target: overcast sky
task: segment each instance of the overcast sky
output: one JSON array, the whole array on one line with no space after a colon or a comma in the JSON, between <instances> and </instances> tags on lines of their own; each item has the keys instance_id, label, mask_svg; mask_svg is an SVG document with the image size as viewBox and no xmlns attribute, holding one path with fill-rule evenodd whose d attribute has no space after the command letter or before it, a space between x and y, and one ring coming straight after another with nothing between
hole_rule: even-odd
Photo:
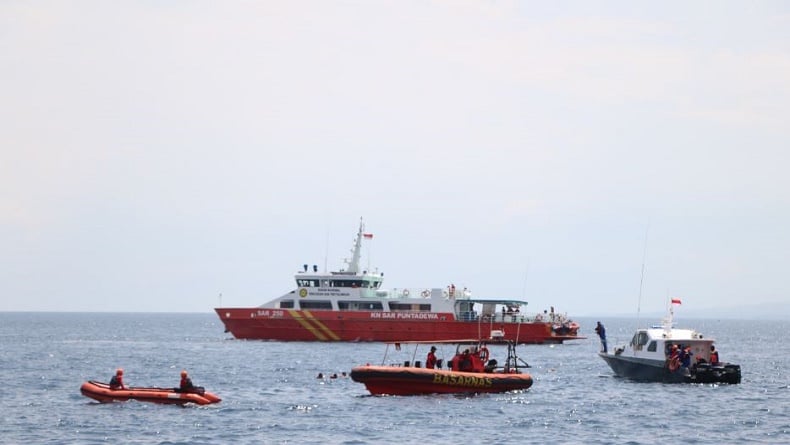
<instances>
[{"instance_id":1,"label":"overcast sky","mask_svg":"<svg viewBox=\"0 0 790 445\"><path fill-rule=\"evenodd\" d=\"M0 311L60 311L209 312L221 302L225 306L257 306L294 288L293 275L305 262L336 270L347 255L361 216L375 239L369 246L370 264L385 273L385 287L468 287L476 297L527 299L534 311L552 306L572 316L636 312L644 263L641 310L662 310L668 296L682 297L684 310L789 301L790 155L790 4L783 1L573 2L517 1L4 1L0 2Z\"/></svg>"}]
</instances>

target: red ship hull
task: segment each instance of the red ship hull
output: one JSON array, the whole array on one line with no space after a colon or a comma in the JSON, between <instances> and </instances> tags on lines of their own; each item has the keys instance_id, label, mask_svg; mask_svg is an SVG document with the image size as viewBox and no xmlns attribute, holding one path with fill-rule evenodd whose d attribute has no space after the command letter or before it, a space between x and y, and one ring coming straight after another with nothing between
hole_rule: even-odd
<instances>
[{"instance_id":1,"label":"red ship hull","mask_svg":"<svg viewBox=\"0 0 790 445\"><path fill-rule=\"evenodd\" d=\"M538 321L515 323L480 319L469 321L456 320L452 313L401 312L333 311L274 309L262 308L217 308L216 311L228 332L238 339L287 341L393 342L400 341L428 341L439 338L489 338L494 330L502 338L521 344L556 344L585 337L576 336L577 327L564 336L553 331L551 323Z\"/></svg>"}]
</instances>

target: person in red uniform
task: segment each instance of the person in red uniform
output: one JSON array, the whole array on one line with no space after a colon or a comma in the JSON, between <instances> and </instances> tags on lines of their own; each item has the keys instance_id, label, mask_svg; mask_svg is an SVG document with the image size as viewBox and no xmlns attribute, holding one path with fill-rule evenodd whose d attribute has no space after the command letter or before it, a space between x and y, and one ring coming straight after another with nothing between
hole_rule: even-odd
<instances>
[{"instance_id":1,"label":"person in red uniform","mask_svg":"<svg viewBox=\"0 0 790 445\"><path fill-rule=\"evenodd\" d=\"M433 346L430 349L430 351L427 356L426 361L426 365L425 363L426 368L433 369L435 368L437 361L437 359L435 355L436 348L437 347Z\"/></svg>"},{"instance_id":2,"label":"person in red uniform","mask_svg":"<svg viewBox=\"0 0 790 445\"><path fill-rule=\"evenodd\" d=\"M181 370L181 378L179 388L182 391L186 392L195 389L194 385L186 370Z\"/></svg>"},{"instance_id":3,"label":"person in red uniform","mask_svg":"<svg viewBox=\"0 0 790 445\"><path fill-rule=\"evenodd\" d=\"M714 345L711 345L710 352L710 363L714 365L719 363L719 355Z\"/></svg>"},{"instance_id":4,"label":"person in red uniform","mask_svg":"<svg viewBox=\"0 0 790 445\"><path fill-rule=\"evenodd\" d=\"M110 389L116 390L120 389L121 390L127 389L126 388L123 382L123 369L118 368L115 375L111 378L109 383Z\"/></svg>"},{"instance_id":5,"label":"person in red uniform","mask_svg":"<svg viewBox=\"0 0 790 445\"><path fill-rule=\"evenodd\" d=\"M473 367L472 356L469 349L465 349L461 355L459 359L458 366L458 371L465 372L469 372L473 371Z\"/></svg>"}]
</instances>

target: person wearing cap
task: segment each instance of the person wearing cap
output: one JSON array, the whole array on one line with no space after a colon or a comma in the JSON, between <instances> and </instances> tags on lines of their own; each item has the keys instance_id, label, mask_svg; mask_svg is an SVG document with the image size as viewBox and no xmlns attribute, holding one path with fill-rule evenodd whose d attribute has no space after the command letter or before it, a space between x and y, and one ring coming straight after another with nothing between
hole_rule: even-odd
<instances>
[{"instance_id":1,"label":"person wearing cap","mask_svg":"<svg viewBox=\"0 0 790 445\"><path fill-rule=\"evenodd\" d=\"M426 365L425 363L426 368L433 369L435 368L437 361L437 359L435 355L436 348L435 346L431 346L430 351L427 356L426 361Z\"/></svg>"},{"instance_id":2,"label":"person wearing cap","mask_svg":"<svg viewBox=\"0 0 790 445\"><path fill-rule=\"evenodd\" d=\"M116 371L115 375L111 378L109 383L110 389L116 390L120 389L121 390L127 389L126 388L123 382L123 369L119 368Z\"/></svg>"},{"instance_id":3,"label":"person wearing cap","mask_svg":"<svg viewBox=\"0 0 790 445\"><path fill-rule=\"evenodd\" d=\"M188 374L186 370L182 370L180 376L181 374L181 378L179 388L182 391L189 391L195 388L191 379L188 375Z\"/></svg>"}]
</instances>

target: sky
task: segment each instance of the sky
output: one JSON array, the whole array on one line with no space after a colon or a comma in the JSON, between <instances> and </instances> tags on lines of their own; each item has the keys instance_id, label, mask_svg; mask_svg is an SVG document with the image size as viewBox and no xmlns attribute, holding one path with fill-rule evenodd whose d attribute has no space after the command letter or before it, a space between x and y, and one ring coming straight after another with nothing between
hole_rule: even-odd
<instances>
[{"instance_id":1,"label":"sky","mask_svg":"<svg viewBox=\"0 0 790 445\"><path fill-rule=\"evenodd\" d=\"M366 264L385 273L385 288L467 287L475 297L525 299L535 311L553 307L572 316L662 311L669 296L682 298L685 310L789 303L787 272L790 236L790 4L784 1L600 2L375 0L343 1L4 1L0 10L0 311L211 312L216 306L258 306L295 288L293 275L305 263L336 270L347 255L361 217L374 238L366 248Z\"/></svg>"}]
</instances>

